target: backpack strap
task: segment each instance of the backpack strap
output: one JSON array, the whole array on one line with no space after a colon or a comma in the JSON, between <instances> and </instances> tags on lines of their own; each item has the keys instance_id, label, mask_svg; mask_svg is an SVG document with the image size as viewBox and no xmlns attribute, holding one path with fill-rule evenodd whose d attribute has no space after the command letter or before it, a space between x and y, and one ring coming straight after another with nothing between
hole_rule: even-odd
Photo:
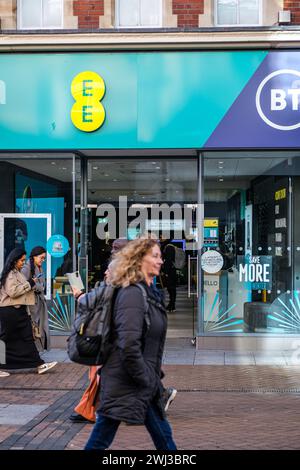
<instances>
[{"instance_id":1,"label":"backpack strap","mask_svg":"<svg viewBox=\"0 0 300 470\"><path fill-rule=\"evenodd\" d=\"M144 287L141 283L137 283L136 286L138 286L140 289L143 295L144 304L145 310L145 316L144 316L147 329L147 331L150 327L150 318L149 311L150 305L149 300L150 300Z\"/></svg>"}]
</instances>

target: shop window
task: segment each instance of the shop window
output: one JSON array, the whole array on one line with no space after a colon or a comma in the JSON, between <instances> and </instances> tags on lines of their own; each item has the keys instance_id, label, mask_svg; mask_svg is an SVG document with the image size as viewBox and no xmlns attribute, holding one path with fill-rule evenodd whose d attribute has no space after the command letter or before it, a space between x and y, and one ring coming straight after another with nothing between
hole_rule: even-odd
<instances>
[{"instance_id":1,"label":"shop window","mask_svg":"<svg viewBox=\"0 0 300 470\"><path fill-rule=\"evenodd\" d=\"M261 8L262 10L261 0L215 0L215 22L216 26L257 26L261 24Z\"/></svg>"},{"instance_id":2,"label":"shop window","mask_svg":"<svg viewBox=\"0 0 300 470\"><path fill-rule=\"evenodd\" d=\"M118 0L116 3L116 26L123 28L154 27L160 27L162 23L162 0L152 0L150 3L149 0Z\"/></svg>"},{"instance_id":3,"label":"shop window","mask_svg":"<svg viewBox=\"0 0 300 470\"><path fill-rule=\"evenodd\" d=\"M18 0L18 29L54 29L63 27L63 0Z\"/></svg>"},{"instance_id":4,"label":"shop window","mask_svg":"<svg viewBox=\"0 0 300 470\"><path fill-rule=\"evenodd\" d=\"M0 271L2 271L6 258L13 249L17 247L25 250L28 258L32 249L37 246L43 246L47 251L47 255L42 267L50 331L56 334L70 331L73 319L74 309L74 301L66 273L75 271L75 265L78 255L78 243L75 237L75 222L74 218L75 204L75 172L79 170L75 165L75 161L72 155L56 158L45 155L22 155L11 154L0 159L0 176L1 180L0 197Z\"/></svg>"},{"instance_id":5,"label":"shop window","mask_svg":"<svg viewBox=\"0 0 300 470\"><path fill-rule=\"evenodd\" d=\"M295 152L280 152L251 154L241 152L235 154L224 152L206 154L204 160L204 206L202 271L203 291L202 302L203 332L208 335L240 333L253 334L300 334L300 231L297 223L300 192L300 160Z\"/></svg>"}]
</instances>

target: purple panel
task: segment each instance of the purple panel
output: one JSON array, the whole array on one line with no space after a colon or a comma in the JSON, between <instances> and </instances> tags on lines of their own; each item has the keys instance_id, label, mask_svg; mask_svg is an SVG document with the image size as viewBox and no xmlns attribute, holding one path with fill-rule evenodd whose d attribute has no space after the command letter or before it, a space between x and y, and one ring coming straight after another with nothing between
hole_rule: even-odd
<instances>
[{"instance_id":1,"label":"purple panel","mask_svg":"<svg viewBox=\"0 0 300 470\"><path fill-rule=\"evenodd\" d=\"M300 147L300 52L283 52L270 52L256 71L205 144L204 148L287 148Z\"/></svg>"}]
</instances>

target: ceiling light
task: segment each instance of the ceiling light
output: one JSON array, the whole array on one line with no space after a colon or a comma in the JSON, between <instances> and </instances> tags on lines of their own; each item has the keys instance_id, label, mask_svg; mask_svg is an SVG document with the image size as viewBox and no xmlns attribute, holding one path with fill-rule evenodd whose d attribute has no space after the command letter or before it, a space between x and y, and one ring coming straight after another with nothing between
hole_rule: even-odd
<instances>
[{"instance_id":1,"label":"ceiling light","mask_svg":"<svg viewBox=\"0 0 300 470\"><path fill-rule=\"evenodd\" d=\"M223 178L219 178L219 182L223 182L225 180Z\"/></svg>"},{"instance_id":2,"label":"ceiling light","mask_svg":"<svg viewBox=\"0 0 300 470\"><path fill-rule=\"evenodd\" d=\"M159 165L158 167L157 165L156 169L160 169Z\"/></svg>"},{"instance_id":3,"label":"ceiling light","mask_svg":"<svg viewBox=\"0 0 300 470\"><path fill-rule=\"evenodd\" d=\"M93 167L94 170L98 170L98 167Z\"/></svg>"},{"instance_id":4,"label":"ceiling light","mask_svg":"<svg viewBox=\"0 0 300 470\"><path fill-rule=\"evenodd\" d=\"M109 177L109 174L104 174L105 177Z\"/></svg>"},{"instance_id":5,"label":"ceiling light","mask_svg":"<svg viewBox=\"0 0 300 470\"><path fill-rule=\"evenodd\" d=\"M56 162L52 161L54 162L51 162L52 165L56 165Z\"/></svg>"},{"instance_id":6,"label":"ceiling light","mask_svg":"<svg viewBox=\"0 0 300 470\"><path fill-rule=\"evenodd\" d=\"M117 179L113 179L114 183L115 182L119 181Z\"/></svg>"},{"instance_id":7,"label":"ceiling light","mask_svg":"<svg viewBox=\"0 0 300 470\"><path fill-rule=\"evenodd\" d=\"M168 182L171 180L168 178L166 178L165 181Z\"/></svg>"},{"instance_id":8,"label":"ceiling light","mask_svg":"<svg viewBox=\"0 0 300 470\"><path fill-rule=\"evenodd\" d=\"M223 164L224 162L223 161L219 161L219 164Z\"/></svg>"},{"instance_id":9,"label":"ceiling light","mask_svg":"<svg viewBox=\"0 0 300 470\"><path fill-rule=\"evenodd\" d=\"M223 166L219 166L219 169L223 169Z\"/></svg>"}]
</instances>

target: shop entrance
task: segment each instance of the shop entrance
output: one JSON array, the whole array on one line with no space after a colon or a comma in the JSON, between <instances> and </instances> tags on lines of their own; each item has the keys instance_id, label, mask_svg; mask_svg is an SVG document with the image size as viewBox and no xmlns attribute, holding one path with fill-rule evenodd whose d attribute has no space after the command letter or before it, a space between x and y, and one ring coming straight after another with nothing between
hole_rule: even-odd
<instances>
[{"instance_id":1,"label":"shop entrance","mask_svg":"<svg viewBox=\"0 0 300 470\"><path fill-rule=\"evenodd\" d=\"M157 287L165 292L166 303L170 307L168 333L169 337L196 337L197 307L198 302L197 291L197 269L198 265L196 241L196 215L198 176L197 159L186 158L182 159L142 158L104 159L89 159L85 164L87 207L85 218L81 218L83 231L86 238L86 258L81 259L86 268L86 278L89 288L102 281L111 255L112 241L117 238L126 238L130 240L148 234L159 237L165 262L162 274L156 281ZM171 281L167 281L168 260L171 252L171 264L176 264L176 272ZM137 224L138 218L145 223Z\"/></svg>"}]
</instances>

